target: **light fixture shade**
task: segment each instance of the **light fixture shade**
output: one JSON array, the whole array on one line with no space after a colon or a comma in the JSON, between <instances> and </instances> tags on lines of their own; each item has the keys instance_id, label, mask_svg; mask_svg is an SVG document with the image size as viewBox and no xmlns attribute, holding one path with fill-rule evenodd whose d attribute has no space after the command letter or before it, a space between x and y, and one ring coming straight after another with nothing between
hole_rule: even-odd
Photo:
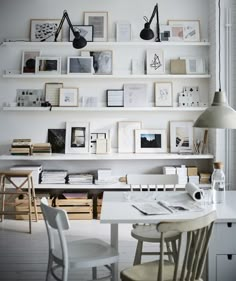
<instances>
[{"instance_id":1,"label":"light fixture shade","mask_svg":"<svg viewBox=\"0 0 236 281\"><path fill-rule=\"evenodd\" d=\"M85 38L81 36L75 36L74 40L73 41L73 47L76 49L80 49L86 46L87 44L87 42Z\"/></svg>"},{"instance_id":2,"label":"light fixture shade","mask_svg":"<svg viewBox=\"0 0 236 281\"><path fill-rule=\"evenodd\" d=\"M219 92L215 92L215 93L212 105L203 112L198 118L195 122L193 126L196 127L203 128L236 129L236 111L227 104L225 93L221 91L217 91Z\"/></svg>"},{"instance_id":3,"label":"light fixture shade","mask_svg":"<svg viewBox=\"0 0 236 281\"><path fill-rule=\"evenodd\" d=\"M149 40L153 38L154 38L154 32L153 32L151 28L150 30L150 25L149 23L145 23L144 28L140 33L140 37L144 40Z\"/></svg>"}]
</instances>

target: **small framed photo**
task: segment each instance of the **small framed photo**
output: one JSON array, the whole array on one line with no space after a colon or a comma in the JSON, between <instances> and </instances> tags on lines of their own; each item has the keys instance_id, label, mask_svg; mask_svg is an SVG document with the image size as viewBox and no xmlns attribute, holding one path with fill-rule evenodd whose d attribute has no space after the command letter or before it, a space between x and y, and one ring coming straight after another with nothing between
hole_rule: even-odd
<instances>
[{"instance_id":1,"label":"small framed photo","mask_svg":"<svg viewBox=\"0 0 236 281\"><path fill-rule=\"evenodd\" d=\"M113 52L110 50L104 50L100 51L90 51L90 56L93 57L93 62L94 74L103 75L110 75L112 74L113 62Z\"/></svg>"},{"instance_id":2,"label":"small framed photo","mask_svg":"<svg viewBox=\"0 0 236 281\"><path fill-rule=\"evenodd\" d=\"M92 42L93 40L94 29L93 25L73 25L73 28L75 32L79 32L81 36L85 38L87 42ZM71 30L70 28L69 33L69 41L73 41L74 40L74 36L72 31Z\"/></svg>"},{"instance_id":3,"label":"small framed photo","mask_svg":"<svg viewBox=\"0 0 236 281\"><path fill-rule=\"evenodd\" d=\"M59 106L59 103L60 89L63 88L63 83L45 83L45 101L50 103L53 106Z\"/></svg>"},{"instance_id":4,"label":"small framed photo","mask_svg":"<svg viewBox=\"0 0 236 281\"><path fill-rule=\"evenodd\" d=\"M89 135L90 137L89 130L89 123L85 122L67 122L66 125L66 143L65 152L68 153L88 153L89 151Z\"/></svg>"},{"instance_id":5,"label":"small framed photo","mask_svg":"<svg viewBox=\"0 0 236 281\"><path fill-rule=\"evenodd\" d=\"M123 107L124 105L124 92L125 91L116 89L114 90L108 90L106 91L107 97L107 107Z\"/></svg>"},{"instance_id":6,"label":"small framed photo","mask_svg":"<svg viewBox=\"0 0 236 281\"><path fill-rule=\"evenodd\" d=\"M30 37L31 41L40 42L53 42L55 37L55 33L57 30L60 23L60 19L31 19L30 28ZM62 39L62 32L60 32L58 36L57 41L61 41Z\"/></svg>"},{"instance_id":7,"label":"small framed photo","mask_svg":"<svg viewBox=\"0 0 236 281\"><path fill-rule=\"evenodd\" d=\"M160 107L171 107L173 104L172 87L172 83L170 82L158 82L156 83L155 84L155 106Z\"/></svg>"},{"instance_id":8,"label":"small framed photo","mask_svg":"<svg viewBox=\"0 0 236 281\"><path fill-rule=\"evenodd\" d=\"M52 153L65 153L65 136L66 130L64 129L48 129L48 141L51 145L52 149Z\"/></svg>"},{"instance_id":9,"label":"small framed photo","mask_svg":"<svg viewBox=\"0 0 236 281\"><path fill-rule=\"evenodd\" d=\"M200 57L181 57L181 59L184 59L186 63L186 73L189 74L202 74L206 73L206 64L204 59Z\"/></svg>"},{"instance_id":10,"label":"small framed photo","mask_svg":"<svg viewBox=\"0 0 236 281\"><path fill-rule=\"evenodd\" d=\"M165 64L164 51L160 49L148 49L146 53L146 70L147 74L164 74L165 72Z\"/></svg>"},{"instance_id":11,"label":"small framed photo","mask_svg":"<svg viewBox=\"0 0 236 281\"><path fill-rule=\"evenodd\" d=\"M135 130L141 129L142 125L143 124L139 121L120 121L122 122L118 122L118 152L121 153L134 153L135 151Z\"/></svg>"},{"instance_id":12,"label":"small framed photo","mask_svg":"<svg viewBox=\"0 0 236 281\"><path fill-rule=\"evenodd\" d=\"M135 152L138 153L166 153L167 151L167 141L166 130L160 129L147 129L145 130L135 130Z\"/></svg>"},{"instance_id":13,"label":"small framed photo","mask_svg":"<svg viewBox=\"0 0 236 281\"><path fill-rule=\"evenodd\" d=\"M167 25L160 25L160 37L161 41L169 41L169 39L171 36L171 26Z\"/></svg>"},{"instance_id":14,"label":"small framed photo","mask_svg":"<svg viewBox=\"0 0 236 281\"><path fill-rule=\"evenodd\" d=\"M61 58L59 57L36 57L36 74L60 74L61 72Z\"/></svg>"},{"instance_id":15,"label":"small framed photo","mask_svg":"<svg viewBox=\"0 0 236 281\"><path fill-rule=\"evenodd\" d=\"M23 74L27 74L31 73L35 74L36 66L36 57L39 57L40 55L40 51L23 51L22 56L22 64L21 73Z\"/></svg>"},{"instance_id":16,"label":"small framed photo","mask_svg":"<svg viewBox=\"0 0 236 281\"><path fill-rule=\"evenodd\" d=\"M61 88L60 91L60 95L59 106L78 106L78 88Z\"/></svg>"},{"instance_id":17,"label":"small framed photo","mask_svg":"<svg viewBox=\"0 0 236 281\"><path fill-rule=\"evenodd\" d=\"M96 41L108 41L108 12L84 12L84 25L92 25L94 28L93 40Z\"/></svg>"},{"instance_id":18,"label":"small framed photo","mask_svg":"<svg viewBox=\"0 0 236 281\"><path fill-rule=\"evenodd\" d=\"M74 57L68 57L67 60L67 74L92 74L93 72L93 57L81 57L78 56Z\"/></svg>"},{"instance_id":19,"label":"small framed photo","mask_svg":"<svg viewBox=\"0 0 236 281\"><path fill-rule=\"evenodd\" d=\"M127 22L117 22L116 25L116 41L119 42L124 42L131 41L131 36L132 38L131 31L131 23Z\"/></svg>"},{"instance_id":20,"label":"small framed photo","mask_svg":"<svg viewBox=\"0 0 236 281\"><path fill-rule=\"evenodd\" d=\"M188 42L200 41L200 21L198 20L169 20L168 23L171 27L172 31L171 39L175 39L179 38L180 41L190 41Z\"/></svg>"},{"instance_id":21,"label":"small framed photo","mask_svg":"<svg viewBox=\"0 0 236 281\"><path fill-rule=\"evenodd\" d=\"M171 152L177 153L186 152L192 152L193 150L193 121L171 121L170 124L170 136Z\"/></svg>"}]
</instances>

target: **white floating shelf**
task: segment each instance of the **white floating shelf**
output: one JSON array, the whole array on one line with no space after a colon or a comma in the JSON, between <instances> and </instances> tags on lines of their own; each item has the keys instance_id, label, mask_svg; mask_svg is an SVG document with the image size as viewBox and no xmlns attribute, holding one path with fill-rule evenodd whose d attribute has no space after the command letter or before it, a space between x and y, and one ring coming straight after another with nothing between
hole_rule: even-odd
<instances>
[{"instance_id":1,"label":"white floating shelf","mask_svg":"<svg viewBox=\"0 0 236 281\"><path fill-rule=\"evenodd\" d=\"M111 153L113 154L100 154L102 155L96 154L64 154L40 155L36 156L34 155L30 156L10 155L1 155L0 160L10 160L14 161L19 160L27 160L31 161L38 160L44 161L45 160L53 160L51 161L60 160L77 160L75 161L84 160L121 160L170 160L179 159L183 160L194 159L212 159L215 157L210 154L176 154L172 153L148 154L139 154L135 153L127 154Z\"/></svg>"}]
</instances>

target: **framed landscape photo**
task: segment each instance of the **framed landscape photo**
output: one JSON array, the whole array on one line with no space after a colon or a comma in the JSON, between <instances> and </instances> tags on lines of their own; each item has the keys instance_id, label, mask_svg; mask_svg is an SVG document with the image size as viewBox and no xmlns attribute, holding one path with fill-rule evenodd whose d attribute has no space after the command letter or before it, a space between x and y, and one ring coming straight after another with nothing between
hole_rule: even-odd
<instances>
[{"instance_id":1,"label":"framed landscape photo","mask_svg":"<svg viewBox=\"0 0 236 281\"><path fill-rule=\"evenodd\" d=\"M39 57L40 55L40 51L23 51L22 56L22 64L21 73L23 74L27 74L31 73L35 74L36 66L36 57Z\"/></svg>"},{"instance_id":2,"label":"framed landscape photo","mask_svg":"<svg viewBox=\"0 0 236 281\"><path fill-rule=\"evenodd\" d=\"M60 97L59 106L78 106L78 88L61 88L60 91Z\"/></svg>"},{"instance_id":3,"label":"framed landscape photo","mask_svg":"<svg viewBox=\"0 0 236 281\"><path fill-rule=\"evenodd\" d=\"M160 107L169 107L173 105L172 85L172 83L170 82L158 82L156 83L155 84L155 106Z\"/></svg>"},{"instance_id":4,"label":"framed landscape photo","mask_svg":"<svg viewBox=\"0 0 236 281\"><path fill-rule=\"evenodd\" d=\"M165 72L165 64L164 51L161 49L148 49L146 53L146 70L147 74L164 74Z\"/></svg>"},{"instance_id":5,"label":"framed landscape photo","mask_svg":"<svg viewBox=\"0 0 236 281\"><path fill-rule=\"evenodd\" d=\"M99 51L90 51L90 55L93 59L93 62L94 74L103 75L110 75L112 74L113 62L113 52L110 50L103 50Z\"/></svg>"},{"instance_id":6,"label":"framed landscape photo","mask_svg":"<svg viewBox=\"0 0 236 281\"><path fill-rule=\"evenodd\" d=\"M84 25L92 25L94 28L93 40L96 41L108 41L108 12L84 12Z\"/></svg>"},{"instance_id":7,"label":"framed landscape photo","mask_svg":"<svg viewBox=\"0 0 236 281\"><path fill-rule=\"evenodd\" d=\"M144 129L142 130L135 130L135 152L138 153L166 153L167 151L167 141L166 130L162 129Z\"/></svg>"},{"instance_id":8,"label":"framed landscape photo","mask_svg":"<svg viewBox=\"0 0 236 281\"><path fill-rule=\"evenodd\" d=\"M36 57L36 74L60 74L61 72L61 58L59 57Z\"/></svg>"},{"instance_id":9,"label":"framed landscape photo","mask_svg":"<svg viewBox=\"0 0 236 281\"><path fill-rule=\"evenodd\" d=\"M55 37L55 33L57 30L60 23L60 19L31 19L30 26L30 37L31 41L38 42L53 42ZM58 36L57 41L61 41L62 39L62 32L60 32Z\"/></svg>"},{"instance_id":10,"label":"framed landscape photo","mask_svg":"<svg viewBox=\"0 0 236 281\"><path fill-rule=\"evenodd\" d=\"M93 25L73 25L73 28L75 32L79 32L81 36L85 38L87 42L92 42L93 40L94 29ZM71 30L70 28L69 33L69 41L71 41L71 43L74 39L74 35L72 31Z\"/></svg>"},{"instance_id":11,"label":"framed landscape photo","mask_svg":"<svg viewBox=\"0 0 236 281\"><path fill-rule=\"evenodd\" d=\"M172 32L171 39L175 39L179 36L179 40L193 42L200 41L200 21L198 20L169 20L168 23L171 27Z\"/></svg>"},{"instance_id":12,"label":"framed landscape photo","mask_svg":"<svg viewBox=\"0 0 236 281\"><path fill-rule=\"evenodd\" d=\"M89 153L89 135L90 137L89 128L89 123L85 122L67 122L66 125L66 145L65 149L66 153Z\"/></svg>"},{"instance_id":13,"label":"framed landscape photo","mask_svg":"<svg viewBox=\"0 0 236 281\"><path fill-rule=\"evenodd\" d=\"M74 57L68 57L67 60L67 74L92 74L93 72L93 57L81 57L78 56Z\"/></svg>"},{"instance_id":14,"label":"framed landscape photo","mask_svg":"<svg viewBox=\"0 0 236 281\"><path fill-rule=\"evenodd\" d=\"M193 150L193 121L171 121L170 124L170 136L171 152L175 153L188 152L192 152Z\"/></svg>"}]
</instances>

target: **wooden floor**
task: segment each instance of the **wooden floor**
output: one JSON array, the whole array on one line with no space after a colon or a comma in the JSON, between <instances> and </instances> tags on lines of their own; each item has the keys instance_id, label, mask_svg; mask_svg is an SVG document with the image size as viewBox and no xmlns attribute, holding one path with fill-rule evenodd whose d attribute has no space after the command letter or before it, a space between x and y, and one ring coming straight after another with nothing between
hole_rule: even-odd
<instances>
[{"instance_id":1,"label":"wooden floor","mask_svg":"<svg viewBox=\"0 0 236 281\"><path fill-rule=\"evenodd\" d=\"M5 220L4 222L0 222L0 281L10 280L13 281L17 280L26 281L30 280L35 281L41 281L45 280L45 276L48 256L48 244L46 231L44 221L33 222L32 227L32 234L27 233L28 229L28 221ZM96 237L104 240L108 242L110 241L110 225L103 225L97 220L88 220L86 221L71 221L71 228L68 233L70 239L74 239L86 237ZM136 242L130 235L131 225L121 225L119 228L119 251L120 255L119 270L132 265L136 243ZM87 270L70 272L69 281L81 281L91 279L91 272ZM100 273L103 273L101 269ZM52 277L51 280L55 280Z\"/></svg>"}]
</instances>

